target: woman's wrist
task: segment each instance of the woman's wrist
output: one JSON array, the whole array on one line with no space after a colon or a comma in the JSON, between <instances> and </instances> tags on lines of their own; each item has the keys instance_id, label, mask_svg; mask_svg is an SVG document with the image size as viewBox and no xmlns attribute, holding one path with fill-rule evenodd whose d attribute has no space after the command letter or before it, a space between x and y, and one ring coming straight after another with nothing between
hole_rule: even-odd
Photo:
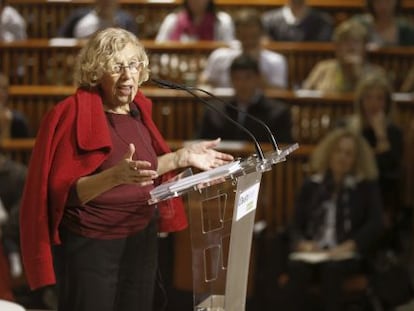
<instances>
[{"instance_id":1,"label":"woman's wrist","mask_svg":"<svg viewBox=\"0 0 414 311\"><path fill-rule=\"evenodd\" d=\"M187 148L183 147L175 152L174 155L174 161L173 159L175 169L189 166L189 151Z\"/></svg>"}]
</instances>

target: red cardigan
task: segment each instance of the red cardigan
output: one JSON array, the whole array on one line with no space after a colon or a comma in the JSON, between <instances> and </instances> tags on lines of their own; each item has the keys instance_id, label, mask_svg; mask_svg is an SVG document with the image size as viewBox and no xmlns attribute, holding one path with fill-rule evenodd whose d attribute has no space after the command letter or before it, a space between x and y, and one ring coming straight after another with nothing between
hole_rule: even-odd
<instances>
[{"instance_id":1,"label":"red cardigan","mask_svg":"<svg viewBox=\"0 0 414 311\"><path fill-rule=\"evenodd\" d=\"M111 152L112 146L109 130L100 95L96 92L78 89L76 93L56 105L44 118L40 127L32 153L20 212L21 250L25 271L29 285L32 289L55 283L51 245L60 244L58 229L71 185L81 177L90 174L96 170ZM160 214L159 230L165 232L182 230L188 225L181 199L173 199L158 205ZM171 151L152 120L152 102L139 91L134 101L140 110L143 122L147 126L152 137L154 148L158 156ZM162 181L169 179L172 174L166 174L161 177Z\"/></svg>"}]
</instances>

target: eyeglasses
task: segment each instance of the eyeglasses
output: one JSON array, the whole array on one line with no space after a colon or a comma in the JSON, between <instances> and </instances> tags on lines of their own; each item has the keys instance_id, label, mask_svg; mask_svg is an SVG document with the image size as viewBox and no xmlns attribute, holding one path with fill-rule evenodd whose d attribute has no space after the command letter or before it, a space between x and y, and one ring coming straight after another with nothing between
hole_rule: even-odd
<instances>
[{"instance_id":1,"label":"eyeglasses","mask_svg":"<svg viewBox=\"0 0 414 311\"><path fill-rule=\"evenodd\" d=\"M127 65L123 65L119 63L112 65L112 67L110 69L112 74L120 74L124 68L128 68L131 74L134 74L139 72L143 69L144 65L144 62L142 61L134 61L132 62L131 62Z\"/></svg>"}]
</instances>

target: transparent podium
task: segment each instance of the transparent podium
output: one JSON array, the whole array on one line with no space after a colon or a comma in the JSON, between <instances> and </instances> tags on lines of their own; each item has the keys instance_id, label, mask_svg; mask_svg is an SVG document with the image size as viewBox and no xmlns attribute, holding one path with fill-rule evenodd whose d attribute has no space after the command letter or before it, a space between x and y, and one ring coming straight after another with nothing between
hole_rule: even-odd
<instances>
[{"instance_id":1,"label":"transparent podium","mask_svg":"<svg viewBox=\"0 0 414 311\"><path fill-rule=\"evenodd\" d=\"M190 226L192 257L194 311L240 311L245 310L250 254L257 201L260 187L262 173L271 170L273 165L286 160L287 155L299 147L296 143L284 149L264 154L264 159L253 156L243 160L238 160L214 169L193 175L189 168L174 179L157 187L151 191L151 198L149 203L153 204L174 197L181 196L185 199Z\"/></svg>"}]
</instances>

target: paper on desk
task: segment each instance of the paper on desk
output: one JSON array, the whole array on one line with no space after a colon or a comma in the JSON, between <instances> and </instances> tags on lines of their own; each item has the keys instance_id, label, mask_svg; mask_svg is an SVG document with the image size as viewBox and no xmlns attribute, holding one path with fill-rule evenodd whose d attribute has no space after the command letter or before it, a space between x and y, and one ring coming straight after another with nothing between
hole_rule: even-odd
<instances>
[{"instance_id":1,"label":"paper on desk","mask_svg":"<svg viewBox=\"0 0 414 311\"><path fill-rule=\"evenodd\" d=\"M337 261L349 259L356 257L356 254L353 252L348 252L344 253L339 256L331 257L328 252L292 252L289 257L291 260L295 260L302 261L310 263L318 263L326 261Z\"/></svg>"}]
</instances>

